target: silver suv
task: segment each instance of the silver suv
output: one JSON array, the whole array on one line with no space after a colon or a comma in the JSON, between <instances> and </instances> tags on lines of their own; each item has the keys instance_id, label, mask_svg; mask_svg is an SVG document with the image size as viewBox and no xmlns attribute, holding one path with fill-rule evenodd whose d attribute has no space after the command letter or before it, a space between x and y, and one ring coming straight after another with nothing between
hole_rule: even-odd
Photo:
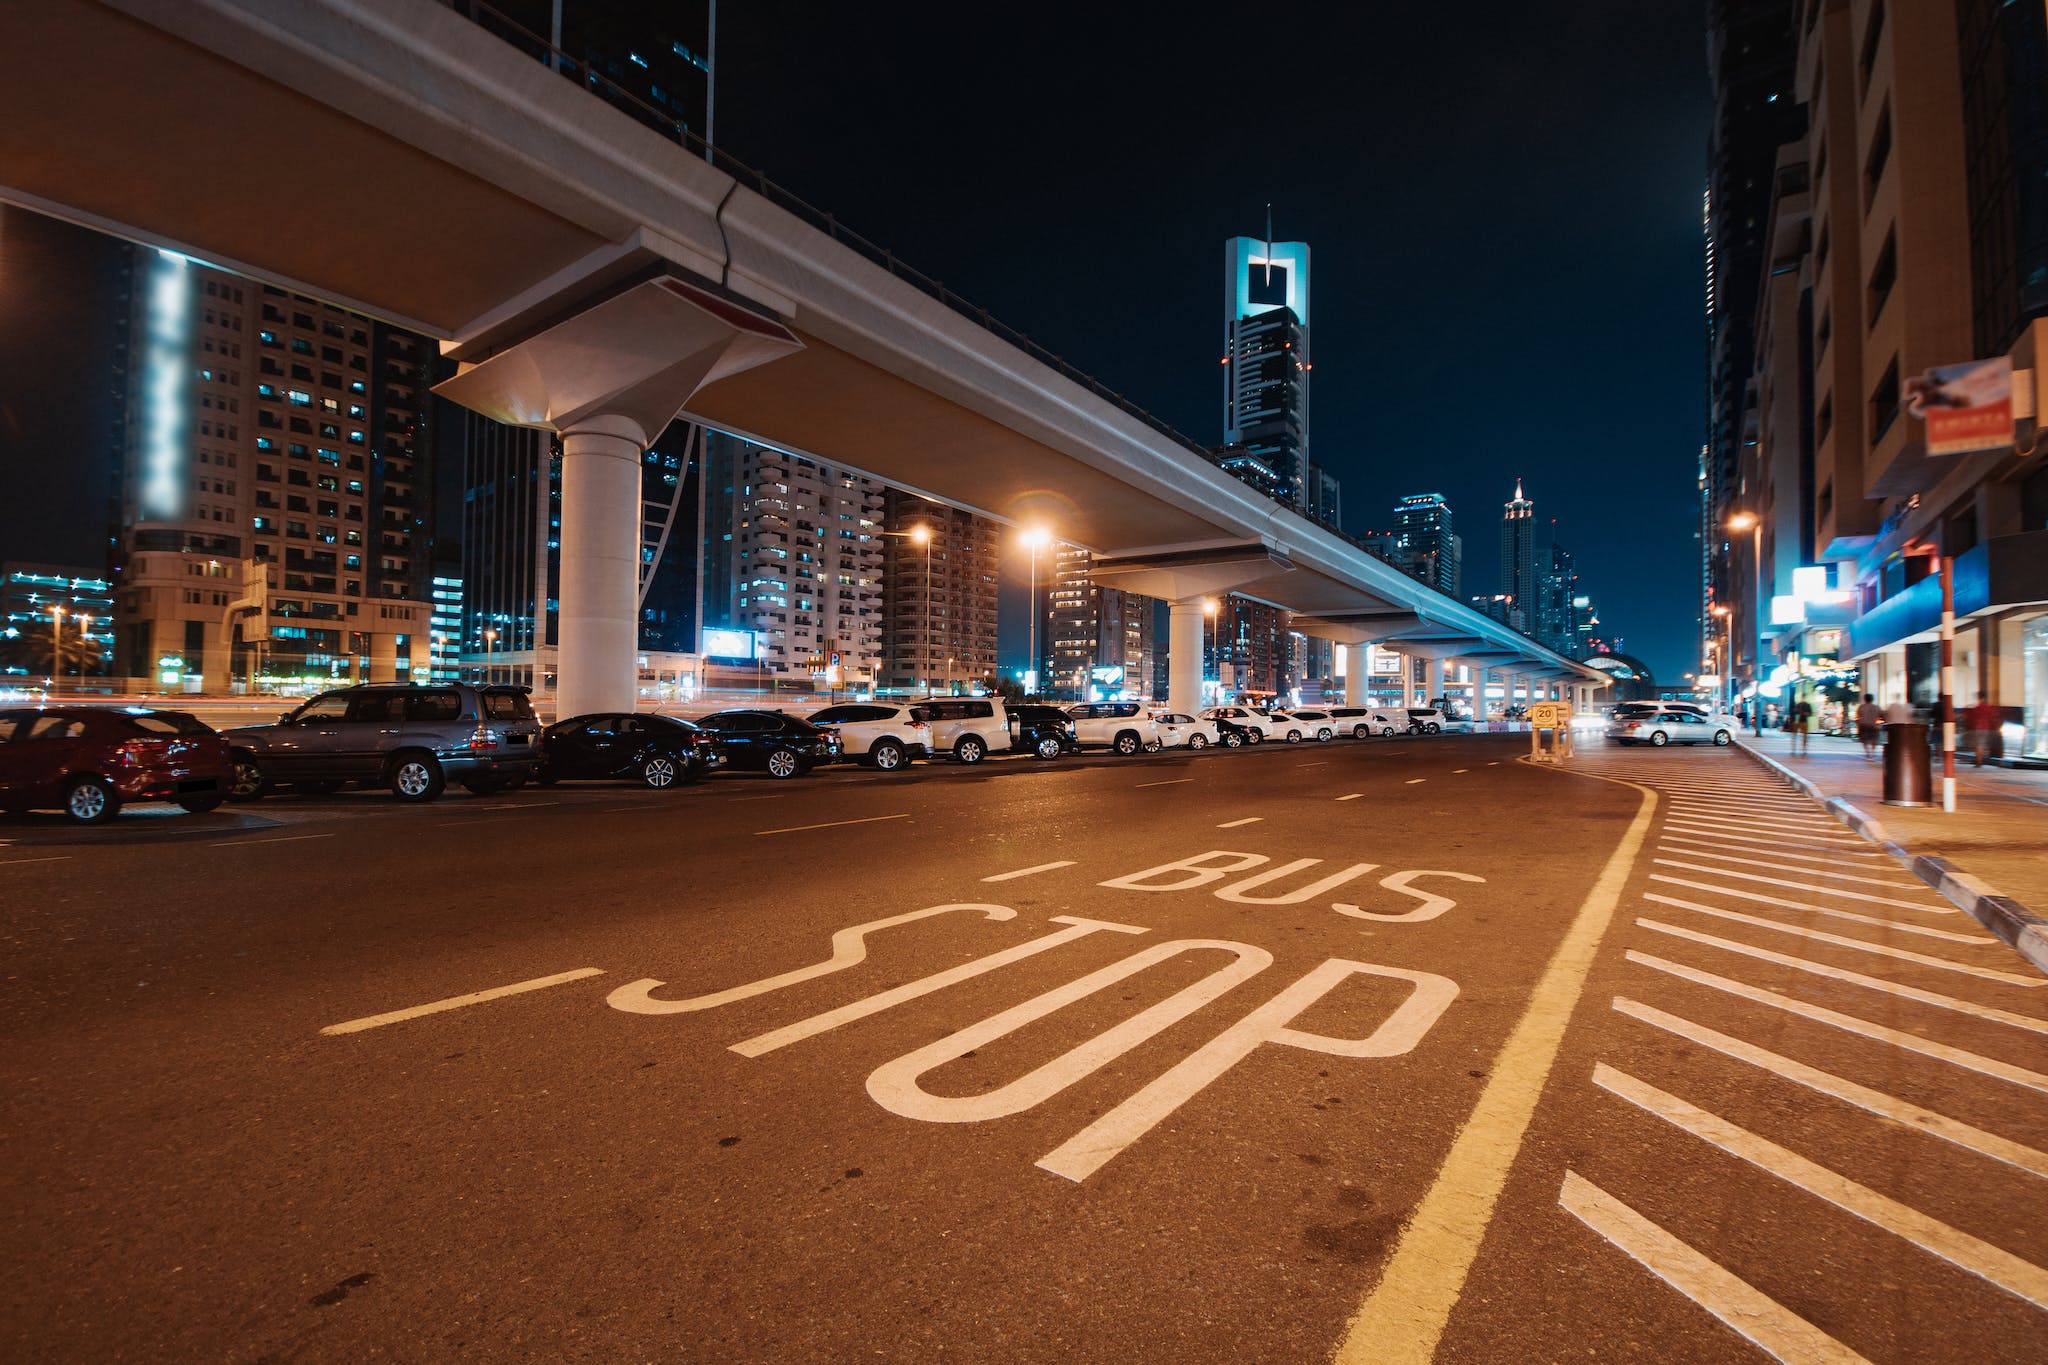
<instances>
[{"instance_id":1,"label":"silver suv","mask_svg":"<svg viewBox=\"0 0 2048 1365\"><path fill-rule=\"evenodd\" d=\"M521 785L537 771L540 729L525 688L451 683L427 685L370 684L325 692L280 717L276 724L225 730L233 772L232 797L247 800L280 783L316 793L330 793L351 782L387 786L403 801L435 799L451 778L476 795Z\"/></svg>"}]
</instances>

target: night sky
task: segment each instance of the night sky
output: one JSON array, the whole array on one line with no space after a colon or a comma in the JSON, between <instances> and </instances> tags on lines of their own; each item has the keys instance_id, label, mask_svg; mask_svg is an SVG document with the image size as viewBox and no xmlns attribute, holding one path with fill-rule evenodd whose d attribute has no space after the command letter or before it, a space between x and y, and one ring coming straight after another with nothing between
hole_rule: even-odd
<instances>
[{"instance_id":1,"label":"night sky","mask_svg":"<svg viewBox=\"0 0 2048 1365\"><path fill-rule=\"evenodd\" d=\"M1270 201L1275 237L1312 246L1312 456L1342 478L1346 530L1386 529L1400 494L1441 490L1465 542L1464 594L1499 591L1498 521L1517 476L1576 561L1608 632L1668 682L1697 665L1696 461L1704 427L1700 196L1710 116L1702 0L1581 0L1573 5L844 5L728 0L720 12L718 135L725 149L1205 443L1222 441L1222 242L1262 234ZM99 504L57 505L37 469L51 451L104 449L110 298L76 283L105 273L106 244L5 211L0 239L0 558L95 558Z\"/></svg>"},{"instance_id":2,"label":"night sky","mask_svg":"<svg viewBox=\"0 0 2048 1365\"><path fill-rule=\"evenodd\" d=\"M1498 522L1516 476L1577 561L1607 628L1667 682L1697 666L1696 465L1703 432L1701 192L1711 112L1701 0L1585 0L1569 5L818 5L731 0L720 9L717 139L730 152L1205 443L1222 441L1222 242L1232 235L1262 236L1270 200L1276 237L1312 247L1312 456L1342 478L1346 530L1386 529L1399 494L1445 492L1465 541L1465 594L1498 591Z\"/></svg>"}]
</instances>

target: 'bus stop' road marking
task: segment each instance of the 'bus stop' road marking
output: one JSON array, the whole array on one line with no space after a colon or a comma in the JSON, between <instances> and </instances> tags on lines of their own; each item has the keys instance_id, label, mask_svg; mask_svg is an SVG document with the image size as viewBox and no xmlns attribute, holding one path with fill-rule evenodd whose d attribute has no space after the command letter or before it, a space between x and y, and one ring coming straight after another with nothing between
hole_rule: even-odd
<instances>
[{"instance_id":1,"label":"'bus stop' road marking","mask_svg":"<svg viewBox=\"0 0 2048 1365\"><path fill-rule=\"evenodd\" d=\"M985 877L981 880L988 883L1000 882L1017 879L1043 872L1074 865L1075 860L1059 860L1004 873Z\"/></svg>"},{"instance_id":2,"label":"'bus stop' road marking","mask_svg":"<svg viewBox=\"0 0 2048 1365\"><path fill-rule=\"evenodd\" d=\"M826 828L889 821L909 818L907 812L889 815L859 818L756 831L756 836L805 831Z\"/></svg>"},{"instance_id":3,"label":"'bus stop' road marking","mask_svg":"<svg viewBox=\"0 0 2048 1365\"><path fill-rule=\"evenodd\" d=\"M604 969L584 968L428 1003L421 1005L323 1027L320 1033L329 1036L347 1034L552 986L601 974Z\"/></svg>"}]
</instances>

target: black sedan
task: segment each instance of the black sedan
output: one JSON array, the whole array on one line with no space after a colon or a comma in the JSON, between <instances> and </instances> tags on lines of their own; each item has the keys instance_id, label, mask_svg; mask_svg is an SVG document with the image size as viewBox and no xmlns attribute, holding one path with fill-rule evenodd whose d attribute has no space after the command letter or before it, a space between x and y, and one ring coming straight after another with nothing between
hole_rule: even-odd
<instances>
[{"instance_id":1,"label":"black sedan","mask_svg":"<svg viewBox=\"0 0 2048 1365\"><path fill-rule=\"evenodd\" d=\"M1065 754L1081 752L1072 718L1057 707L1031 704L1015 704L1007 709L1012 738L1011 752L1031 753L1041 760L1049 760Z\"/></svg>"},{"instance_id":2,"label":"black sedan","mask_svg":"<svg viewBox=\"0 0 2048 1365\"><path fill-rule=\"evenodd\" d=\"M775 711L741 709L718 712L702 718L698 724L711 736L726 767L763 772L779 780L794 777L817 765L835 762L841 753L838 737L804 720Z\"/></svg>"},{"instance_id":3,"label":"black sedan","mask_svg":"<svg viewBox=\"0 0 2048 1365\"><path fill-rule=\"evenodd\" d=\"M542 736L538 780L545 786L563 780L636 780L651 789L665 790L679 784L694 782L720 761L711 737L689 722L662 716L627 713L593 713L567 719L548 727Z\"/></svg>"}]
</instances>

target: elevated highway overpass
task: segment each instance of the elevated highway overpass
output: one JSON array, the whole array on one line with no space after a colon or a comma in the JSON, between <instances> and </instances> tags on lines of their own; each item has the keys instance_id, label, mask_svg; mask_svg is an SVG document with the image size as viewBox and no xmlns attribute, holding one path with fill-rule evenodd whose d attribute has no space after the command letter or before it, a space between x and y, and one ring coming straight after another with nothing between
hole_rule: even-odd
<instances>
[{"instance_id":1,"label":"elevated highway overpass","mask_svg":"<svg viewBox=\"0 0 2048 1365\"><path fill-rule=\"evenodd\" d=\"M1296 613L1303 631L1590 690L1606 678L1416 581L1223 473L1199 447L735 164L663 136L455 11L425 0L7 0L0 8L19 59L0 88L0 198L333 301L436 337L461 368L439 391L499 420L557 431L564 447L559 680L562 715L631 705L635 683L639 455L678 414L1080 544L1101 555L1100 580L1173 603L1169 697L1178 710L1199 704L1202 596L1232 590ZM347 168L354 193L308 192L292 168L317 161Z\"/></svg>"}]
</instances>

